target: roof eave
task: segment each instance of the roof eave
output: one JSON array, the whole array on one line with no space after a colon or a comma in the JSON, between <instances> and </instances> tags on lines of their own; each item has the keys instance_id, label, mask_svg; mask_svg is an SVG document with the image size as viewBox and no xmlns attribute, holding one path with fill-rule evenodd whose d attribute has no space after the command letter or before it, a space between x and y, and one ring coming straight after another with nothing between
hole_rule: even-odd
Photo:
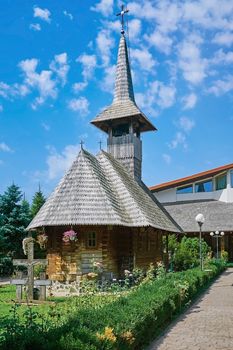
<instances>
[{"instance_id":1,"label":"roof eave","mask_svg":"<svg viewBox=\"0 0 233 350\"><path fill-rule=\"evenodd\" d=\"M130 118L139 117L139 120L141 124L141 131L144 132L153 131L157 131L157 128L141 113L137 113L139 114L131 115L123 115L117 118L99 118L97 117L90 122L92 124L103 131L107 133L108 131L108 125L105 123L107 122L111 123L113 121L117 121L115 120L120 119L122 120Z\"/></svg>"}]
</instances>

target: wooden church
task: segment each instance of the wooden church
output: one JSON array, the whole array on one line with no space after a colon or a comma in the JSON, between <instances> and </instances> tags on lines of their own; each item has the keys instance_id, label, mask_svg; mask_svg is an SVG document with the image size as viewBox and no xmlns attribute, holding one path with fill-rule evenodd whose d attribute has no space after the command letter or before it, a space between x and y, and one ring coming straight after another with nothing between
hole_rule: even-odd
<instances>
[{"instance_id":1,"label":"wooden church","mask_svg":"<svg viewBox=\"0 0 233 350\"><path fill-rule=\"evenodd\" d=\"M162 260L162 234L177 233L182 230L141 180L142 154L142 142L140 138L140 133L157 130L138 107L135 101L130 67L124 30L122 29L119 47L116 74L114 97L112 104L90 122L108 135L107 142L107 152L101 150L95 157L81 147L80 152L69 170L28 227L28 231L35 230L39 233L43 232L48 238L47 249L48 266L47 271L49 279L63 281L67 279L75 280L78 275L82 275L93 271L93 266L98 263L106 277L118 277L122 275L125 269L130 270L135 267L147 268L150 263Z\"/></svg>"}]
</instances>

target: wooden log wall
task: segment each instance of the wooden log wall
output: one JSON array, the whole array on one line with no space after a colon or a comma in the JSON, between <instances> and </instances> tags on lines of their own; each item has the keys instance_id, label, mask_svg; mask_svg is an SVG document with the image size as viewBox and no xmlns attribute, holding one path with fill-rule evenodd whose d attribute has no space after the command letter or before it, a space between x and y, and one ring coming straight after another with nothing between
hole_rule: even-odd
<instances>
[{"instance_id":1,"label":"wooden log wall","mask_svg":"<svg viewBox=\"0 0 233 350\"><path fill-rule=\"evenodd\" d=\"M162 233L151 228L140 229L134 228L105 226L91 227L84 226L82 227L73 227L73 230L78 233L78 241L66 243L62 241L62 233L70 229L66 227L54 227L46 228L46 232L49 237L47 252L48 264L47 273L50 279L59 281L74 280L79 276L90 272L94 272L93 262L100 262L103 266L103 275L107 278L111 278L123 276L125 270L132 270L134 267L147 268L151 262L161 261L162 257ZM88 234L96 231L97 243L95 247L88 247Z\"/></svg>"}]
</instances>

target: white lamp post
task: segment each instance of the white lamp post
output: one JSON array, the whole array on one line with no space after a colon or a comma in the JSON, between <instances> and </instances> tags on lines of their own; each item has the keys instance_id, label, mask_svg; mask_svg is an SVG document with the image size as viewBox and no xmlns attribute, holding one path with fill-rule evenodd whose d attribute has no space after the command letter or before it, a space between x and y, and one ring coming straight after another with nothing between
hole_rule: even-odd
<instances>
[{"instance_id":1,"label":"white lamp post","mask_svg":"<svg viewBox=\"0 0 233 350\"><path fill-rule=\"evenodd\" d=\"M199 213L196 217L195 219L197 223L199 226L199 251L200 263L200 267L202 271L203 269L202 248L202 225L204 224L205 220L204 216L202 215L204 214Z\"/></svg>"},{"instance_id":2,"label":"white lamp post","mask_svg":"<svg viewBox=\"0 0 233 350\"><path fill-rule=\"evenodd\" d=\"M216 256L218 260L219 257L219 238L222 238L224 236L224 232L214 231L216 232L210 232L210 236L216 238L216 254L217 252Z\"/></svg>"}]
</instances>

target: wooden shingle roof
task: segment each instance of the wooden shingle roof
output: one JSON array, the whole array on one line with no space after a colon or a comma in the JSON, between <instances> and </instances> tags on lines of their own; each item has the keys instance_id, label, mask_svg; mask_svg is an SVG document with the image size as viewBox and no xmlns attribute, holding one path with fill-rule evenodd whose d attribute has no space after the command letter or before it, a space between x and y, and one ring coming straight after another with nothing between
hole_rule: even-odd
<instances>
[{"instance_id":1,"label":"wooden shingle roof","mask_svg":"<svg viewBox=\"0 0 233 350\"><path fill-rule=\"evenodd\" d=\"M118 53L118 58L117 62L116 75L114 95L113 103L109 106L90 122L99 128L107 133L108 127L108 123L111 123L112 120L121 119L121 120L133 117L136 118L140 125L140 131L152 131L157 129L154 126L145 115L141 111L138 107L135 101L132 80L130 66L128 56L127 46L124 34L121 35Z\"/></svg>"},{"instance_id":2,"label":"wooden shingle roof","mask_svg":"<svg viewBox=\"0 0 233 350\"><path fill-rule=\"evenodd\" d=\"M171 232L181 232L180 228L163 207L154 197L143 183L138 183L130 176L125 168L115 159L108 153L101 151L96 157L84 150L81 150L77 158L72 165L70 169L27 228L28 230L46 226L81 225L116 225L132 227L144 227L149 226Z\"/></svg>"}]
</instances>

